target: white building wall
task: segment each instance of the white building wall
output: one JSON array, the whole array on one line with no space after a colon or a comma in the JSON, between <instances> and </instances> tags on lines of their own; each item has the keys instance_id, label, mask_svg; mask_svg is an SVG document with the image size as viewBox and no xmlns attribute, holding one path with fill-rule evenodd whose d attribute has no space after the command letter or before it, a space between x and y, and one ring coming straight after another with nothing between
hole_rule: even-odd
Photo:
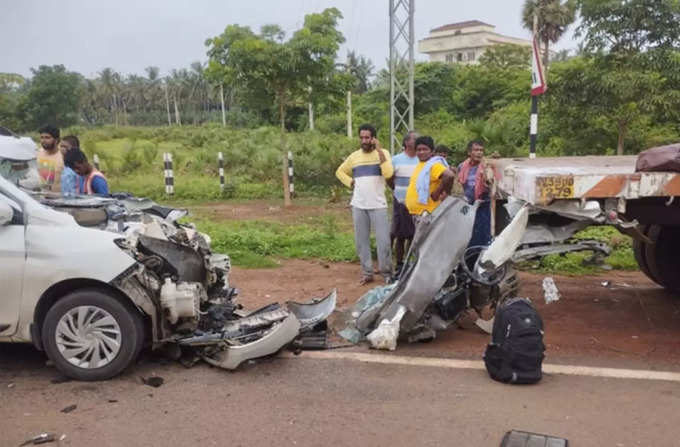
<instances>
[{"instance_id":1,"label":"white building wall","mask_svg":"<svg viewBox=\"0 0 680 447\"><path fill-rule=\"evenodd\" d=\"M464 64L477 64L480 56L491 46L501 44L513 44L525 46L531 46L531 41L524 39L516 38L495 33L492 26L475 26L457 30L449 30L431 33L428 38L418 41L418 52L428 54L430 61L463 63Z\"/></svg>"}]
</instances>

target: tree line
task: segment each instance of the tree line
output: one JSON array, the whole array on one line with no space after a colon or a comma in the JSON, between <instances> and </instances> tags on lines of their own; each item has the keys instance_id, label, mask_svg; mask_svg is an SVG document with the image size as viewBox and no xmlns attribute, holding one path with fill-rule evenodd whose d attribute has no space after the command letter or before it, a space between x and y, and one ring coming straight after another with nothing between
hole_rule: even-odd
<instances>
[{"instance_id":1,"label":"tree line","mask_svg":"<svg viewBox=\"0 0 680 447\"><path fill-rule=\"evenodd\" d=\"M0 74L0 125L20 131L33 130L47 121L59 125L174 126L215 122L235 127L279 126L284 131L305 131L313 127L320 132L345 133L347 114L347 91L352 92L352 122L370 121L377 124L383 136L389 127L389 74L385 69L375 73L373 62L352 52L339 64L338 49L344 38L337 28L340 12L334 8L306 16L304 25L289 37L276 25L266 25L256 32L247 27L228 25L223 33L206 40L208 62L197 62L161 76L157 67L148 67L143 75L124 75L111 68L102 69L93 80L59 66L39 66L29 80L14 74ZM539 154L633 153L650 145L680 140L680 25L680 6L678 0L526 0L520 19L526 28L533 28L533 16L537 17L537 32L542 42L544 62L549 63L547 93L540 98ZM487 51L477 66L436 63L417 63L415 74L415 116L418 129L436 134L444 143L459 149L467 138L481 138L504 155L522 155L527 148L530 71L527 49L498 45ZM575 52L559 52L549 60L549 45L556 43L576 17L581 17L576 33L582 44Z\"/></svg>"}]
</instances>

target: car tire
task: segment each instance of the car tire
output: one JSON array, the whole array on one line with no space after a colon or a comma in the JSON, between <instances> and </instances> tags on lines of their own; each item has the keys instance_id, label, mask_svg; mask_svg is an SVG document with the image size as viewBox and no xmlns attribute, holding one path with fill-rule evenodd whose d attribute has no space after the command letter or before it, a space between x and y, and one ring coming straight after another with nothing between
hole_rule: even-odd
<instances>
[{"instance_id":1,"label":"car tire","mask_svg":"<svg viewBox=\"0 0 680 447\"><path fill-rule=\"evenodd\" d=\"M71 293L58 300L49 310L42 325L42 342L47 355L59 371L68 377L78 380L87 381L107 380L119 374L135 361L143 345L144 339L144 329L141 313L130 304L123 301L113 293L100 289L83 289Z\"/></svg>"}]
</instances>

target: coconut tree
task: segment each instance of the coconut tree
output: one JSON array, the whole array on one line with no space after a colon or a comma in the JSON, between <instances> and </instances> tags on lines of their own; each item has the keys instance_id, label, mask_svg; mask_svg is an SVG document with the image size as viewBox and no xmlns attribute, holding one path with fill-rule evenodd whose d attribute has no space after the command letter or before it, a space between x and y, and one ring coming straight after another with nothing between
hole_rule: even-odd
<instances>
[{"instance_id":1,"label":"coconut tree","mask_svg":"<svg viewBox=\"0 0 680 447\"><path fill-rule=\"evenodd\" d=\"M208 112L210 105L210 95L211 91L209 83L205 75L205 65L197 61L191 64L190 67L189 77L191 88L189 96L189 99L194 101L194 123L200 122L201 118L201 112L203 111Z\"/></svg>"},{"instance_id":2,"label":"coconut tree","mask_svg":"<svg viewBox=\"0 0 680 447\"><path fill-rule=\"evenodd\" d=\"M576 0L525 0L522 13L522 25L527 29L533 31L534 25L534 16L537 16L537 32L538 36L544 45L543 56L543 64L547 71L549 61L549 49L550 43L556 43L564 33L570 24L574 22L576 17L577 5Z\"/></svg>"},{"instance_id":3,"label":"coconut tree","mask_svg":"<svg viewBox=\"0 0 680 447\"><path fill-rule=\"evenodd\" d=\"M110 99L110 109L109 107L110 113L113 115L115 127L119 125L119 118L120 98L119 98L121 81L120 74L111 68L107 67L102 70L99 74L99 85L101 88L104 96Z\"/></svg>"},{"instance_id":4,"label":"coconut tree","mask_svg":"<svg viewBox=\"0 0 680 447\"><path fill-rule=\"evenodd\" d=\"M178 70L176 69L171 70L170 76L166 77L166 82L168 86L173 104L175 117L175 124L181 126L182 124L180 112L185 98L191 87L191 79L188 70L183 68Z\"/></svg>"},{"instance_id":5,"label":"coconut tree","mask_svg":"<svg viewBox=\"0 0 680 447\"><path fill-rule=\"evenodd\" d=\"M375 68L371 60L363 56L359 56L353 51L348 51L347 58L346 69L355 79L353 90L354 93L365 93L370 88L370 78L372 75Z\"/></svg>"}]
</instances>

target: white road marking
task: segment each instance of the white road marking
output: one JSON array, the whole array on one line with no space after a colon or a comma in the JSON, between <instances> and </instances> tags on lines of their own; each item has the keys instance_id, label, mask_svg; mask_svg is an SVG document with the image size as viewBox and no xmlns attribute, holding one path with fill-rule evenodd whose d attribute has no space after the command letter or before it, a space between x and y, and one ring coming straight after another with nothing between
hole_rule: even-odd
<instances>
[{"instance_id":1,"label":"white road marking","mask_svg":"<svg viewBox=\"0 0 680 447\"><path fill-rule=\"evenodd\" d=\"M305 351L298 357L327 360L350 360L371 363L413 366L422 366L457 369L485 370L484 361L425 357L417 357L355 352L331 351ZM680 373L675 372L594 367L567 365L543 364L543 372L547 374L559 374L624 379L654 380L680 382ZM294 354L284 354L285 358L294 358Z\"/></svg>"}]
</instances>

